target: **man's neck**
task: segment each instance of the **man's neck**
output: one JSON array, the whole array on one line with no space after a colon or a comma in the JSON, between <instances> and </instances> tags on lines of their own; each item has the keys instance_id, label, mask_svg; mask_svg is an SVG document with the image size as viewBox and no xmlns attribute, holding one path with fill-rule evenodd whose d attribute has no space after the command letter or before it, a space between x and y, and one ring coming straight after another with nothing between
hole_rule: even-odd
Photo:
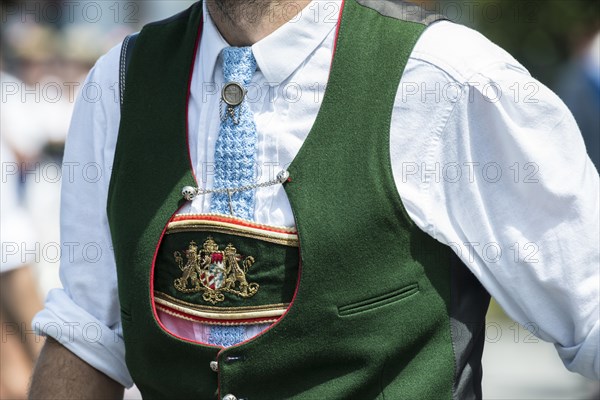
<instances>
[{"instance_id":1,"label":"man's neck","mask_svg":"<svg viewBox=\"0 0 600 400\"><path fill-rule=\"evenodd\" d=\"M207 0L207 6L211 17L221 34L231 46L250 46L267 36L292 19L309 4L312 0Z\"/></svg>"}]
</instances>

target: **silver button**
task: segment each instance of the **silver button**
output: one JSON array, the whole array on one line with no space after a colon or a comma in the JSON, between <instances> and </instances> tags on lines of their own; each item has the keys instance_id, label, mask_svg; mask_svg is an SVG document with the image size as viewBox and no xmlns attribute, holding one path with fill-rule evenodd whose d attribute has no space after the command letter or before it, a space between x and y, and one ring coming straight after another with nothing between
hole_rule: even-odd
<instances>
[{"instance_id":1,"label":"silver button","mask_svg":"<svg viewBox=\"0 0 600 400\"><path fill-rule=\"evenodd\" d=\"M216 361L211 361L210 364L210 369L214 372L218 372L219 368L218 366L218 362Z\"/></svg>"},{"instance_id":2,"label":"silver button","mask_svg":"<svg viewBox=\"0 0 600 400\"><path fill-rule=\"evenodd\" d=\"M237 400L236 396L235 396L232 394L228 394L224 396L222 400Z\"/></svg>"},{"instance_id":3,"label":"silver button","mask_svg":"<svg viewBox=\"0 0 600 400\"><path fill-rule=\"evenodd\" d=\"M286 170L281 170L277 175L277 179L280 183L284 183L285 182L289 179L290 175L288 171Z\"/></svg>"},{"instance_id":4,"label":"silver button","mask_svg":"<svg viewBox=\"0 0 600 400\"><path fill-rule=\"evenodd\" d=\"M192 201L196 198L197 194L197 192L196 188L189 186L185 186L182 190L182 196L188 201Z\"/></svg>"}]
</instances>

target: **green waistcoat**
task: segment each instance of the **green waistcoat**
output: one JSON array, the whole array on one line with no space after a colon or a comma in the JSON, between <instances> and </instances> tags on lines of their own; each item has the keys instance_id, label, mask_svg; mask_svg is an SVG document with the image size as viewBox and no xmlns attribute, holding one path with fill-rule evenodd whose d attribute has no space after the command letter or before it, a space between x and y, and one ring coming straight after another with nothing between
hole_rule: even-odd
<instances>
[{"instance_id":1,"label":"green waistcoat","mask_svg":"<svg viewBox=\"0 0 600 400\"><path fill-rule=\"evenodd\" d=\"M415 226L403 206L392 176L389 146L391 116L396 93L409 56L420 34L435 17L401 1L345 0L331 72L322 106L312 130L289 168L291 180L284 185L294 213L300 244L300 266L296 290L290 309L273 327L250 341L225 349L192 343L174 337L161 328L154 315L150 290L154 265L167 223L182 205L181 187L198 186L191 170L187 145L187 107L190 73L201 32L202 8L200 3L167 20L147 25L140 33L129 66L119 134L109 192L108 213L117 266L127 365L144 398L176 398L215 399L232 393L239 399L446 399L481 398L481 354L483 346L483 324L489 297L451 251ZM220 364L216 373L208 365L215 360Z\"/></svg>"}]
</instances>

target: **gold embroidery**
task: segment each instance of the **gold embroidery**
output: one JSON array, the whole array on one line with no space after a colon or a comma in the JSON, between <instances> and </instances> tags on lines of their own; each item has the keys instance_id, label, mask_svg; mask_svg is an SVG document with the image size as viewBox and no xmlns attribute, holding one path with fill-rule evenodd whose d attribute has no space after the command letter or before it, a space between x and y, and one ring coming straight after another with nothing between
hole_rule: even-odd
<instances>
[{"instance_id":1,"label":"gold embroidery","mask_svg":"<svg viewBox=\"0 0 600 400\"><path fill-rule=\"evenodd\" d=\"M277 318L283 315L289 306L289 303L283 303L253 306L227 307L200 305L187 302L177 299L165 293L159 291L155 291L155 301L157 305L161 305L182 313L197 317L216 320L240 320L245 319L268 318L270 317Z\"/></svg>"},{"instance_id":2,"label":"gold embroidery","mask_svg":"<svg viewBox=\"0 0 600 400\"><path fill-rule=\"evenodd\" d=\"M231 320L218 321L212 320L202 321L202 324L207 325L232 326L249 325L253 325L257 323L255 321ZM174 317L188 321L195 322L199 322L196 320L188 316L177 313L167 308L157 305L157 309L161 311ZM277 317L270 319L261 319L260 324L268 324L276 322L279 318Z\"/></svg>"},{"instance_id":3,"label":"gold embroidery","mask_svg":"<svg viewBox=\"0 0 600 400\"><path fill-rule=\"evenodd\" d=\"M243 258L231 243L227 245L223 251L219 250L219 245L209 236L200 251L193 240L185 252L185 263L180 251L174 252L175 260L182 272L182 276L174 280L174 287L179 291L185 293L193 293L203 291L203 300L213 304L224 301L224 292L230 293L243 298L253 297L259 289L259 283L248 283L246 277L247 270L255 263L254 257L250 256ZM238 265L241 260L242 266Z\"/></svg>"}]
</instances>

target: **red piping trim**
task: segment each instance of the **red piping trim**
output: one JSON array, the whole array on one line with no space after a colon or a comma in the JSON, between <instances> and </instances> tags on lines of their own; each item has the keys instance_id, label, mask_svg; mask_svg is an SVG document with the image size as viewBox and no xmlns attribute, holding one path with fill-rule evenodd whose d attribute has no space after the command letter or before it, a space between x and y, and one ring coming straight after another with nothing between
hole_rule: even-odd
<instances>
[{"instance_id":1,"label":"red piping trim","mask_svg":"<svg viewBox=\"0 0 600 400\"><path fill-rule=\"evenodd\" d=\"M211 221L227 222L236 225L254 228L256 229L280 233L289 234L296 234L296 232L290 231L283 229L278 229L275 227L271 227L260 224L253 223L249 221L243 221L238 219L232 218L228 218L223 216L207 215L179 215L172 218L171 222L175 222L191 220L200 221L204 220Z\"/></svg>"},{"instance_id":2,"label":"red piping trim","mask_svg":"<svg viewBox=\"0 0 600 400\"><path fill-rule=\"evenodd\" d=\"M180 211L183 206L180 206L173 214L163 229L163 230L156 245L150 272L150 301L154 318L157 323L162 329L166 333L180 340L196 344L200 344L209 347L218 348L222 349L222 346L213 346L203 343L191 340L180 336L173 333L165 327L158 316L154 299L154 278L155 266L159 250L165 235L169 223L173 218ZM198 54L198 49L203 27L203 19L199 25L195 46L194 57L193 56L188 83L188 90L186 100L186 119L185 123L186 131L186 138L188 154L188 158L193 176L196 181L196 178L192 162L189 141L189 101L191 93L191 86L194 68Z\"/></svg>"},{"instance_id":3,"label":"red piping trim","mask_svg":"<svg viewBox=\"0 0 600 400\"><path fill-rule=\"evenodd\" d=\"M338 41L339 39L339 35L344 9L345 4L345 0L342 0L340 12L336 29L334 44L332 54L332 58L331 62L330 73L333 65L333 62L337 48Z\"/></svg>"},{"instance_id":4,"label":"red piping trim","mask_svg":"<svg viewBox=\"0 0 600 400\"><path fill-rule=\"evenodd\" d=\"M262 317L246 319L227 320L206 318L195 316L172 308L161 304L159 308L163 308L169 312L181 317L192 319L195 321L203 323L220 324L236 325L245 324L253 324L272 323L281 317Z\"/></svg>"},{"instance_id":5,"label":"red piping trim","mask_svg":"<svg viewBox=\"0 0 600 400\"><path fill-rule=\"evenodd\" d=\"M170 331L162 322L158 316L156 308L154 292L154 275L156 262L159 250L166 232L168 224L166 224L163 230L156 246L151 267L150 278L150 301L154 318L163 331L164 332L180 340L197 344L203 344L203 343L191 340L178 335ZM209 346L212 347L216 347L220 348L220 346ZM179 208L175 213L181 209Z\"/></svg>"}]
</instances>

